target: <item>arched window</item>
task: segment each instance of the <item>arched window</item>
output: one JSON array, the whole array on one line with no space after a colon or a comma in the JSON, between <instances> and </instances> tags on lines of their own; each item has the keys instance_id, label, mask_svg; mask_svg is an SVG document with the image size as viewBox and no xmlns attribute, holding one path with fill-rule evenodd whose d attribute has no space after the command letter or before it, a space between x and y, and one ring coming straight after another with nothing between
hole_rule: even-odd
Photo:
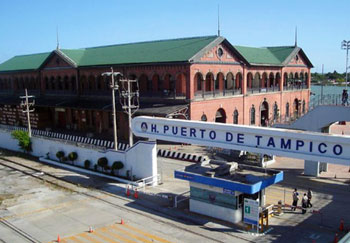
<instances>
[{"instance_id":1,"label":"arched window","mask_svg":"<svg viewBox=\"0 0 350 243\"><path fill-rule=\"evenodd\" d=\"M229 72L226 77L225 84L225 89L234 89L234 77L232 73L230 72Z\"/></svg>"},{"instance_id":2,"label":"arched window","mask_svg":"<svg viewBox=\"0 0 350 243\"><path fill-rule=\"evenodd\" d=\"M199 73L196 74L196 80L195 78L197 86L195 87L197 87L197 91L201 91L202 89L202 75Z\"/></svg>"},{"instance_id":3,"label":"arched window","mask_svg":"<svg viewBox=\"0 0 350 243\"><path fill-rule=\"evenodd\" d=\"M201 121L207 121L207 117L204 113L201 117Z\"/></svg>"},{"instance_id":4,"label":"arched window","mask_svg":"<svg viewBox=\"0 0 350 243\"><path fill-rule=\"evenodd\" d=\"M153 87L152 83L152 79L148 79L147 77L146 86L146 90L149 92L151 92Z\"/></svg>"},{"instance_id":5,"label":"arched window","mask_svg":"<svg viewBox=\"0 0 350 243\"><path fill-rule=\"evenodd\" d=\"M286 87L288 83L288 74L286 73L284 73L283 84L284 87Z\"/></svg>"},{"instance_id":6,"label":"arched window","mask_svg":"<svg viewBox=\"0 0 350 243\"><path fill-rule=\"evenodd\" d=\"M61 78L59 75L56 79L56 82L58 86L58 90L62 90L63 89L62 80L61 82Z\"/></svg>"},{"instance_id":7,"label":"arched window","mask_svg":"<svg viewBox=\"0 0 350 243\"><path fill-rule=\"evenodd\" d=\"M97 90L102 90L103 84L103 79L102 75L98 75L96 79L97 86Z\"/></svg>"},{"instance_id":8,"label":"arched window","mask_svg":"<svg viewBox=\"0 0 350 243\"><path fill-rule=\"evenodd\" d=\"M305 100L303 100L302 107L302 113L305 114L306 110L306 105Z\"/></svg>"},{"instance_id":9,"label":"arched window","mask_svg":"<svg viewBox=\"0 0 350 243\"><path fill-rule=\"evenodd\" d=\"M279 112L277 102L275 102L273 109L273 119L274 121L278 120L278 119L279 113L278 115Z\"/></svg>"},{"instance_id":10,"label":"arched window","mask_svg":"<svg viewBox=\"0 0 350 243\"><path fill-rule=\"evenodd\" d=\"M54 76L51 76L50 81L51 86L50 84L51 90L56 90L55 80Z\"/></svg>"},{"instance_id":11,"label":"arched window","mask_svg":"<svg viewBox=\"0 0 350 243\"><path fill-rule=\"evenodd\" d=\"M238 109L235 109L233 115L233 124L238 124L238 118L239 114L237 110Z\"/></svg>"},{"instance_id":12,"label":"arched window","mask_svg":"<svg viewBox=\"0 0 350 243\"><path fill-rule=\"evenodd\" d=\"M243 78L241 73L240 72L236 74L235 88L236 90L238 89L241 91L238 93L242 94L242 82Z\"/></svg>"},{"instance_id":13,"label":"arched window","mask_svg":"<svg viewBox=\"0 0 350 243\"><path fill-rule=\"evenodd\" d=\"M69 90L69 77L68 76L64 76L64 90Z\"/></svg>"},{"instance_id":14,"label":"arched window","mask_svg":"<svg viewBox=\"0 0 350 243\"><path fill-rule=\"evenodd\" d=\"M255 73L254 78L252 82L253 82L252 85L253 88L260 88L261 86L261 78L260 73L256 72L258 73Z\"/></svg>"},{"instance_id":15,"label":"arched window","mask_svg":"<svg viewBox=\"0 0 350 243\"><path fill-rule=\"evenodd\" d=\"M70 86L72 91L75 91L76 89L76 76L71 76L70 83L71 85Z\"/></svg>"},{"instance_id":16,"label":"arched window","mask_svg":"<svg viewBox=\"0 0 350 243\"><path fill-rule=\"evenodd\" d=\"M250 125L255 125L255 108L253 104L252 107L250 111Z\"/></svg>"},{"instance_id":17,"label":"arched window","mask_svg":"<svg viewBox=\"0 0 350 243\"><path fill-rule=\"evenodd\" d=\"M214 75L212 73L208 73L206 76L205 85L205 91L211 91L213 90L212 85L213 80L214 82Z\"/></svg>"},{"instance_id":18,"label":"arched window","mask_svg":"<svg viewBox=\"0 0 350 243\"><path fill-rule=\"evenodd\" d=\"M289 102L287 102L286 105L286 109L285 116L288 117L290 116L289 109Z\"/></svg>"}]
</instances>

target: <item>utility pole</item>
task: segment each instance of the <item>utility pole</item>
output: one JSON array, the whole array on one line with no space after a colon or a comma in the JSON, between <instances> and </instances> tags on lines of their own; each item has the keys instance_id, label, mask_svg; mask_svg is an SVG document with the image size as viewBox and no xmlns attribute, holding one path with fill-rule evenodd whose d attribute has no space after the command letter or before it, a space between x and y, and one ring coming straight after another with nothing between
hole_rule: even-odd
<instances>
[{"instance_id":1,"label":"utility pole","mask_svg":"<svg viewBox=\"0 0 350 243\"><path fill-rule=\"evenodd\" d=\"M23 113L27 113L28 132L29 137L33 136L32 135L31 131L30 114L32 112L34 112L34 108L31 108L34 106L35 102L34 98L36 97L34 96L28 96L27 89L25 89L25 96L20 96L21 99L23 99L20 104L23 109L22 111ZM29 99L34 99L30 102L29 103Z\"/></svg>"},{"instance_id":2,"label":"utility pole","mask_svg":"<svg viewBox=\"0 0 350 243\"><path fill-rule=\"evenodd\" d=\"M120 97L120 102L122 106L122 107L128 115L129 131L129 143L130 147L133 146L133 134L131 128L131 120L132 116L139 108L139 91L138 84L137 80L123 79L120 80L120 81L122 89L123 90L119 89Z\"/></svg>"},{"instance_id":3,"label":"utility pole","mask_svg":"<svg viewBox=\"0 0 350 243\"><path fill-rule=\"evenodd\" d=\"M115 101L115 90L118 90L119 86L118 85L115 81L114 77L120 75L118 76L122 76L123 75L119 72L114 72L113 68L111 66L111 72L106 72L101 74L101 76L111 76L111 81L110 85L112 92L112 96L113 114L113 118L114 136L114 149L117 150L118 150L118 146L117 131L117 117Z\"/></svg>"},{"instance_id":4,"label":"utility pole","mask_svg":"<svg viewBox=\"0 0 350 243\"><path fill-rule=\"evenodd\" d=\"M323 104L323 93L324 79L324 64L322 64L322 78L321 83L322 81L321 86L321 104Z\"/></svg>"},{"instance_id":5,"label":"utility pole","mask_svg":"<svg viewBox=\"0 0 350 243\"><path fill-rule=\"evenodd\" d=\"M347 90L348 74L348 54L350 47L350 41L343 40L343 42L341 44L341 48L344 50L346 50L346 72L345 85L345 89Z\"/></svg>"}]
</instances>

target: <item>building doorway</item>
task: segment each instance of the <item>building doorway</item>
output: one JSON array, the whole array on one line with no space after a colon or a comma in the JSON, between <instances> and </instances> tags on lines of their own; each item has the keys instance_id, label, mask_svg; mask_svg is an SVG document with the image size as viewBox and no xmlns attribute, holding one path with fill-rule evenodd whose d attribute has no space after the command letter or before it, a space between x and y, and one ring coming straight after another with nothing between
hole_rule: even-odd
<instances>
[{"instance_id":1,"label":"building doorway","mask_svg":"<svg viewBox=\"0 0 350 243\"><path fill-rule=\"evenodd\" d=\"M57 128L65 129L66 127L66 114L64 109L61 109L57 110L56 108L57 118Z\"/></svg>"},{"instance_id":2,"label":"building doorway","mask_svg":"<svg viewBox=\"0 0 350 243\"><path fill-rule=\"evenodd\" d=\"M294 118L298 118L299 116L299 110L300 112L299 105L299 100L296 98L294 101L294 105L293 103L294 109Z\"/></svg>"},{"instance_id":3,"label":"building doorway","mask_svg":"<svg viewBox=\"0 0 350 243\"><path fill-rule=\"evenodd\" d=\"M218 109L216 113L215 122L222 123L226 123L226 111L225 113L224 109L220 108L221 109Z\"/></svg>"},{"instance_id":4,"label":"building doorway","mask_svg":"<svg viewBox=\"0 0 350 243\"><path fill-rule=\"evenodd\" d=\"M264 127L268 126L269 116L268 118L269 114L269 109L268 104L265 100L261 105L260 110L261 114L260 115L261 121L260 125Z\"/></svg>"}]
</instances>

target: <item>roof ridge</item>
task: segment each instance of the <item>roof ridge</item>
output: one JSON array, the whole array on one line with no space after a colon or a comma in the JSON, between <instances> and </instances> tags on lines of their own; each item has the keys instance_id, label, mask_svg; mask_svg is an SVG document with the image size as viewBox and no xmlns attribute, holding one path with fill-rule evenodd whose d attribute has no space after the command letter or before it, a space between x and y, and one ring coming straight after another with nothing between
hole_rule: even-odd
<instances>
[{"instance_id":1,"label":"roof ridge","mask_svg":"<svg viewBox=\"0 0 350 243\"><path fill-rule=\"evenodd\" d=\"M293 48L296 46L268 46L265 48Z\"/></svg>"},{"instance_id":2,"label":"roof ridge","mask_svg":"<svg viewBox=\"0 0 350 243\"><path fill-rule=\"evenodd\" d=\"M9 60L15 57L21 57L28 56L39 55L51 53L51 50L50 52L46 52L36 53L28 54L20 55L16 55L9 59L7 60Z\"/></svg>"},{"instance_id":3,"label":"roof ridge","mask_svg":"<svg viewBox=\"0 0 350 243\"><path fill-rule=\"evenodd\" d=\"M128 45L135 44L141 44L155 42L153 43L169 41L182 40L198 39L201 38L218 37L217 35L209 35L207 36L203 36L185 37L180 38L166 39L155 40L145 41L136 42L126 43L115 44L100 46L91 47L81 48L82 49L86 50L89 49L100 48L116 46ZM71 49L74 50L78 50L76 49Z\"/></svg>"}]
</instances>

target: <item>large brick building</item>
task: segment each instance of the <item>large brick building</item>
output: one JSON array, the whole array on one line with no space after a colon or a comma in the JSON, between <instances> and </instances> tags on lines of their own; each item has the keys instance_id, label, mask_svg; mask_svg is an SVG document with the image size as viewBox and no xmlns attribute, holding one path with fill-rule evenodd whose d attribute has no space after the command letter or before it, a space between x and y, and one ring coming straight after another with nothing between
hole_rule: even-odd
<instances>
[{"instance_id":1,"label":"large brick building","mask_svg":"<svg viewBox=\"0 0 350 243\"><path fill-rule=\"evenodd\" d=\"M35 110L31 118L34 128L45 129L64 130L84 134L89 133L96 137L111 138L113 127L111 94L108 77L101 76L102 72L110 71L110 66L127 77L139 80L140 100L140 108L135 115L147 115L229 123L266 126L274 122L293 118L307 111L310 92L310 70L313 66L301 48L296 46L291 46L256 48L237 46L232 45L228 40L220 36L199 37L145 42L78 49L57 49L48 53L16 56L0 64L0 124L25 126L26 122L19 106L20 101L19 96L23 95L25 87L30 94L36 96ZM119 137L126 140L128 135L127 117L119 105L117 120Z\"/></svg>"}]
</instances>

